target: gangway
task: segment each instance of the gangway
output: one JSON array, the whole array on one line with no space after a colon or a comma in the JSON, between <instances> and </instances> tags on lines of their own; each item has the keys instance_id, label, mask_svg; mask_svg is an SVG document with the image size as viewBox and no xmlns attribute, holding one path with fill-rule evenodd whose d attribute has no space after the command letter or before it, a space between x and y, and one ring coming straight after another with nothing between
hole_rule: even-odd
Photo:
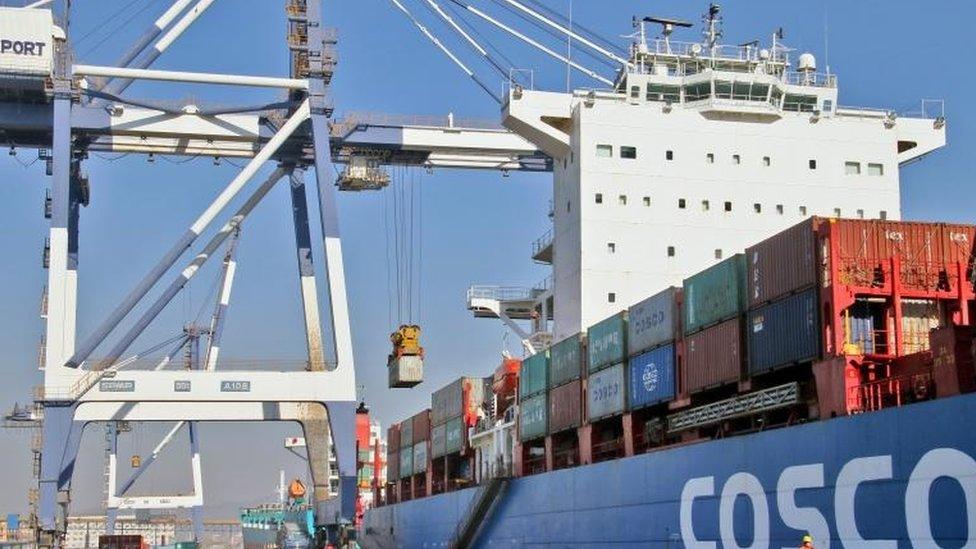
<instances>
[{"instance_id":1,"label":"gangway","mask_svg":"<svg viewBox=\"0 0 976 549\"><path fill-rule=\"evenodd\" d=\"M479 535L503 500L512 479L500 476L491 478L486 484L479 489L458 529L456 536L449 546L453 549L461 549L475 546Z\"/></svg>"}]
</instances>

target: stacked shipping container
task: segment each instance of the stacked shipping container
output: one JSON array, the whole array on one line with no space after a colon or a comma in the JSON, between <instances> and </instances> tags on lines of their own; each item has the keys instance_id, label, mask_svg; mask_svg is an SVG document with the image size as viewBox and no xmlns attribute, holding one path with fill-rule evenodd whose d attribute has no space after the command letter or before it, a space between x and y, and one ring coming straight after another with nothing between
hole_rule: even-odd
<instances>
[{"instance_id":1,"label":"stacked shipping container","mask_svg":"<svg viewBox=\"0 0 976 549\"><path fill-rule=\"evenodd\" d=\"M547 419L548 413L546 388L548 383L549 351L542 351L523 360L519 380L519 438L522 442L545 436L548 423Z\"/></svg>"},{"instance_id":2,"label":"stacked shipping container","mask_svg":"<svg viewBox=\"0 0 976 549\"><path fill-rule=\"evenodd\" d=\"M742 335L742 315L746 307L746 262L744 254L737 254L684 280L682 296L683 348L683 377L681 385L684 393L691 394L736 382L741 378L745 356Z\"/></svg>"},{"instance_id":3,"label":"stacked shipping container","mask_svg":"<svg viewBox=\"0 0 976 549\"><path fill-rule=\"evenodd\" d=\"M629 410L635 410L671 400L676 396L676 341L680 331L680 288L671 287L629 308L628 313L628 345L630 357L628 363L629 388L628 395Z\"/></svg>"},{"instance_id":4,"label":"stacked shipping container","mask_svg":"<svg viewBox=\"0 0 976 549\"><path fill-rule=\"evenodd\" d=\"M465 444L467 426L475 424L487 393L484 378L463 377L434 392L432 396L431 421L432 429L431 458L438 458L461 451Z\"/></svg>"},{"instance_id":5,"label":"stacked shipping container","mask_svg":"<svg viewBox=\"0 0 976 549\"><path fill-rule=\"evenodd\" d=\"M588 375L586 389L586 418L591 422L623 413L626 408L626 374L628 318L627 311L622 311L590 327L587 331L587 367Z\"/></svg>"},{"instance_id":6,"label":"stacked shipping container","mask_svg":"<svg viewBox=\"0 0 976 549\"><path fill-rule=\"evenodd\" d=\"M787 381L809 386L810 370L796 367L812 363L822 418L871 409L904 401L881 394L867 407L850 399L881 383L916 391L906 401L927 397L921 389L934 385L940 396L976 390L976 344L972 327L939 328L947 323L967 324L974 311L975 226L811 218L683 281L682 288L668 288L570 338L523 361L518 388L518 434L526 449L522 456L537 463L525 470L536 470L545 435L548 468L554 466L550 450L565 451L571 433L577 434L581 461L588 462L582 447L586 439L596 459L597 446L611 454L622 426L624 437L636 437L632 421L644 421L642 432L658 444L670 409L715 402L737 392L759 387L777 388ZM435 394L434 407L433 453L440 456L456 447L449 433L447 406ZM423 428L412 421L390 434L391 450L416 447ZM416 452L400 450L399 472L401 478L417 471ZM923 384L886 383L895 371L928 377ZM931 342L933 358L922 352ZM705 392L724 385L721 393ZM623 416L623 422L604 419Z\"/></svg>"},{"instance_id":7,"label":"stacked shipping container","mask_svg":"<svg viewBox=\"0 0 976 549\"><path fill-rule=\"evenodd\" d=\"M577 334L557 343L550 348L550 357L548 403L548 433L553 434L579 427L582 421L582 398L583 344L582 334Z\"/></svg>"}]
</instances>

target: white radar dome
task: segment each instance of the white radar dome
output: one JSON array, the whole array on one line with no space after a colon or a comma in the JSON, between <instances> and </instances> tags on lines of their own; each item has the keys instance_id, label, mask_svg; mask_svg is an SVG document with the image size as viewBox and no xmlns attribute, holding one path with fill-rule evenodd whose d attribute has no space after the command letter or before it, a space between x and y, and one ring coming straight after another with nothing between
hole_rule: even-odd
<instances>
[{"instance_id":1,"label":"white radar dome","mask_svg":"<svg viewBox=\"0 0 976 549\"><path fill-rule=\"evenodd\" d=\"M811 72L816 70L816 60L813 54L809 53L804 53L799 56L798 63L798 69L801 71L811 71Z\"/></svg>"}]
</instances>

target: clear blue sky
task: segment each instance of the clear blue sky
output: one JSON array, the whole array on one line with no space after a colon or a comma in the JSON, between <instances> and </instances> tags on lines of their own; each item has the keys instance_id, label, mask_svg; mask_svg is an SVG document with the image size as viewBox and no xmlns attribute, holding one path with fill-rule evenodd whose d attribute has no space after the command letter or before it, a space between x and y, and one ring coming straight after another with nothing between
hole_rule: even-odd
<instances>
[{"instance_id":1,"label":"clear blue sky","mask_svg":"<svg viewBox=\"0 0 976 549\"><path fill-rule=\"evenodd\" d=\"M423 210L422 320L428 357L425 383L412 391L387 390L385 359L390 329L385 230L383 193L344 194L339 203L358 379L383 426L429 405L429 393L462 374L487 375L497 364L506 334L499 322L473 319L464 309L464 291L470 283L531 284L545 278L547 271L529 261L530 242L546 230L551 176L441 170L421 177ZM975 169L976 113L971 98L976 79L962 60L973 54L969 24L976 12L970 2L917 3L908 1L808 2L724 1L726 43L739 43L768 36L782 25L789 46L814 52L823 68L825 24L829 31L829 65L839 76L841 104L911 110L922 97L946 99L950 146L901 171L904 218L973 221L976 202L971 183ZM182 165L129 157L113 161L95 157L86 163L92 182L92 204L82 212L79 333L85 336L151 266L235 172L235 167L202 159ZM325 1L329 22L340 31L340 64L333 88L338 113L357 111L498 118L498 106L453 66L385 0L333 1ZM45 276L39 261L47 227L41 204L49 179L26 150L15 158L0 156L0 248L4 257L0 275L0 356L5 380L0 389L0 406L28 400L31 387L41 380L36 368L36 348L43 326L36 314ZM226 357L300 358L304 352L290 209L285 187L273 191L244 227L238 280L224 338ZM271 75L286 75L285 25L281 0L220 0L155 64L156 68ZM268 499L280 468L300 475L305 464L281 449L281 437L298 429L279 425L204 426L203 441L206 490L212 516L232 517L239 505ZM74 0L71 30L81 62L110 64L163 8L164 1L139 0L103 28L80 40L131 0ZM30 463L27 434L0 432L0 511L25 511ZM650 15L648 2L574 0L574 19L625 46L632 15ZM101 493L100 431L88 431L76 474L75 512L97 512ZM565 68L484 27L478 27L519 66L535 69L537 88L565 89ZM137 347L150 345L175 331L195 315L214 277L208 269L185 296L176 300ZM138 84L129 89L131 97L194 98L230 103L274 97L270 93ZM138 490L188 487L188 472L182 461L186 440L179 440ZM654 3L654 14L680 17L696 22L707 3L671 0ZM123 442L122 456L149 453L158 429L141 429ZM458 51L470 54L434 20L419 0L405 2ZM471 55L465 57L498 91L504 83ZM544 0L551 7L566 14L570 0ZM130 16L131 21L108 39L100 41ZM675 38L697 40L697 28ZM594 83L574 77L573 86L590 86ZM508 349L519 349L509 337Z\"/></svg>"}]
</instances>

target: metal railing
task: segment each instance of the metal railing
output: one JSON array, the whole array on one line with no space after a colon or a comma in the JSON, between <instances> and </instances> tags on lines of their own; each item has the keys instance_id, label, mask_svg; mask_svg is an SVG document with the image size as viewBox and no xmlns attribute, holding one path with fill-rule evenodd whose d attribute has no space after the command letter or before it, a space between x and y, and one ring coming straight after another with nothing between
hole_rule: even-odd
<instances>
[{"instance_id":1,"label":"metal railing","mask_svg":"<svg viewBox=\"0 0 976 549\"><path fill-rule=\"evenodd\" d=\"M544 234L535 240L532 244L532 257L536 257L543 250L548 247L552 246L553 240L553 230L551 227L546 230Z\"/></svg>"},{"instance_id":2,"label":"metal railing","mask_svg":"<svg viewBox=\"0 0 976 549\"><path fill-rule=\"evenodd\" d=\"M648 46L649 54L666 56L665 55L746 62L750 61L757 62L761 61L760 54L761 48L753 46L723 45L717 45L710 48L698 42L687 42L659 39L652 40ZM789 56L787 52L777 48L770 51L769 62L789 64Z\"/></svg>"},{"instance_id":3,"label":"metal railing","mask_svg":"<svg viewBox=\"0 0 976 549\"><path fill-rule=\"evenodd\" d=\"M358 126L364 125L371 126L406 126L425 127L442 129L446 128L492 130L501 130L505 129L498 120L490 119L466 118L455 117L451 114L445 115L403 115L363 112L349 112L340 117L336 117L332 125L332 135L345 135L350 131Z\"/></svg>"},{"instance_id":4,"label":"metal railing","mask_svg":"<svg viewBox=\"0 0 976 549\"><path fill-rule=\"evenodd\" d=\"M934 393L934 386L931 374L925 373L889 378L865 383L849 389L849 399L859 403L856 411L863 412L876 411L892 407L897 407L906 404L930 399Z\"/></svg>"},{"instance_id":5,"label":"metal railing","mask_svg":"<svg viewBox=\"0 0 976 549\"><path fill-rule=\"evenodd\" d=\"M470 286L466 294L468 303L475 299L485 299L501 301L528 301L534 299L538 293L537 289L522 287L490 286L479 286Z\"/></svg>"},{"instance_id":6,"label":"metal railing","mask_svg":"<svg viewBox=\"0 0 976 549\"><path fill-rule=\"evenodd\" d=\"M789 85L793 85L828 88L837 88L837 79L836 75L828 73L805 72L791 71L782 74L782 81Z\"/></svg>"}]
</instances>

